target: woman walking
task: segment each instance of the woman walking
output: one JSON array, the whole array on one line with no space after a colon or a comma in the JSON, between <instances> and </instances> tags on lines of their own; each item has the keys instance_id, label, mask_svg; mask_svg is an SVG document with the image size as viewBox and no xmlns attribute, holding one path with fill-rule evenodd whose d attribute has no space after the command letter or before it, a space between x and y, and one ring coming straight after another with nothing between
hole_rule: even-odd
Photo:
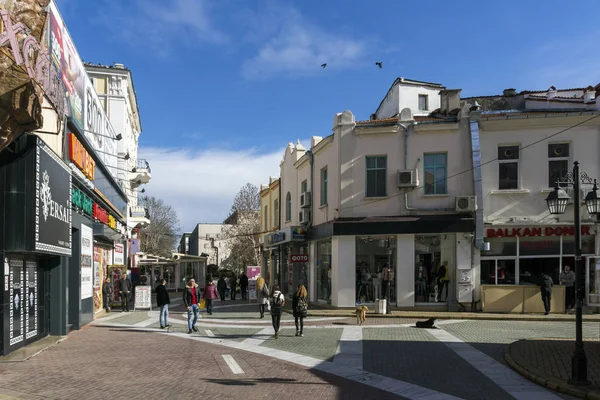
<instances>
[{"instance_id":1,"label":"woman walking","mask_svg":"<svg viewBox=\"0 0 600 400\"><path fill-rule=\"evenodd\" d=\"M268 287L263 277L259 277L257 280L257 298L259 306L260 318L264 318L265 309L268 303L270 293Z\"/></svg>"},{"instance_id":2,"label":"woman walking","mask_svg":"<svg viewBox=\"0 0 600 400\"><path fill-rule=\"evenodd\" d=\"M217 286L212 282L212 278L209 278L205 287L204 293L204 297L206 305L207 314L212 315L213 307L213 300L220 298L217 290ZM220 299L223 300L223 298Z\"/></svg>"},{"instance_id":3,"label":"woman walking","mask_svg":"<svg viewBox=\"0 0 600 400\"><path fill-rule=\"evenodd\" d=\"M299 284L295 293L293 297L292 305L293 315L295 319L296 332L296 336L303 337L303 333L304 319L307 315L307 305L306 301L307 295L307 291L304 285Z\"/></svg>"},{"instance_id":4,"label":"woman walking","mask_svg":"<svg viewBox=\"0 0 600 400\"><path fill-rule=\"evenodd\" d=\"M284 295L280 291L279 285L274 285L273 290L273 294L270 305L271 309L272 322L274 329L275 333L274 337L278 340L278 334L280 327L280 323L281 317L285 303L285 299Z\"/></svg>"}]
</instances>

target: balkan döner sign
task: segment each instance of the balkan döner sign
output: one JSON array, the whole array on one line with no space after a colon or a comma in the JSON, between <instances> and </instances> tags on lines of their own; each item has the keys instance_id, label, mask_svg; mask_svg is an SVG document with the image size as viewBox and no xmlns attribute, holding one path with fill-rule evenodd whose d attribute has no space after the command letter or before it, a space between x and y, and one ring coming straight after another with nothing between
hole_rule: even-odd
<instances>
[{"instance_id":1,"label":"balkan d\u00f6ner sign","mask_svg":"<svg viewBox=\"0 0 600 400\"><path fill-rule=\"evenodd\" d=\"M554 227L541 227L511 228L491 228L486 230L486 237L489 238L518 237L532 237L555 236L573 236L575 233L575 228L572 226L558 226ZM591 226L581 226L581 235L592 235Z\"/></svg>"}]
</instances>

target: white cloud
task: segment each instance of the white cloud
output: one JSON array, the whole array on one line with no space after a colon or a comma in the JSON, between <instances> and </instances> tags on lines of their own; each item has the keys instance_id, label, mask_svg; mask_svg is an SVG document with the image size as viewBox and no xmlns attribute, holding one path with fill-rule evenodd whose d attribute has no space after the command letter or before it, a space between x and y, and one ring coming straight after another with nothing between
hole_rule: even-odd
<instances>
[{"instance_id":1,"label":"white cloud","mask_svg":"<svg viewBox=\"0 0 600 400\"><path fill-rule=\"evenodd\" d=\"M279 164L283 154L283 145L280 151L262 154L254 150L240 151L226 151L213 149L198 151L184 149L150 148L140 148L140 157L149 160L152 171L152 178L146 189L146 195L157 197L174 207L179 215L181 228L185 231L191 231L196 224L202 222L222 222L227 216L235 195L243 185L249 182L257 186L268 181L269 176L279 176Z\"/></svg>"},{"instance_id":2,"label":"white cloud","mask_svg":"<svg viewBox=\"0 0 600 400\"><path fill-rule=\"evenodd\" d=\"M242 67L242 74L249 79L267 79L274 75L295 76L305 76L323 72L319 65L327 63L328 70L335 69L345 69L357 66L361 60L368 47L364 40L359 40L328 32L306 20L298 11L290 7L274 6L268 9L258 18L249 23L246 39L258 44L258 53L253 57L245 61Z\"/></svg>"}]
</instances>

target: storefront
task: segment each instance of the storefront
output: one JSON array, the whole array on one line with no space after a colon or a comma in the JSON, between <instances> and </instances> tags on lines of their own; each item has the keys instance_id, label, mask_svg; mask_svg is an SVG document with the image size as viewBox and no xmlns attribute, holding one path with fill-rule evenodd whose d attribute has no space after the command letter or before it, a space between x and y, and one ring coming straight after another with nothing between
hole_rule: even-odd
<instances>
[{"instance_id":1,"label":"storefront","mask_svg":"<svg viewBox=\"0 0 600 400\"><path fill-rule=\"evenodd\" d=\"M0 153L0 211L5 217L0 228L0 254L3 261L4 288L1 299L3 317L0 321L3 333L0 348L1 354L7 354L48 334L63 335L67 333L68 321L68 259L71 255L72 234L71 229L71 170L38 136L24 135Z\"/></svg>"},{"instance_id":2,"label":"storefront","mask_svg":"<svg viewBox=\"0 0 600 400\"><path fill-rule=\"evenodd\" d=\"M312 301L310 284L309 259L309 249L308 244L305 240L306 233L304 227L289 227L267 236L264 253L266 257L265 262L271 261L267 269L273 278L272 282L279 284L282 292L289 297L293 296L296 286L302 283L307 288L309 301Z\"/></svg>"},{"instance_id":3,"label":"storefront","mask_svg":"<svg viewBox=\"0 0 600 400\"><path fill-rule=\"evenodd\" d=\"M558 286L560 273L567 265L574 269L575 257L574 226L560 225L551 226L532 226L486 227L486 239L490 244L490 250L481 252L481 259L480 280L483 290L488 286L528 286L537 287L539 278L543 272L550 275L554 283ZM597 289L595 272L596 266L596 236L592 225L583 225L581 231L582 262L588 272L586 276L587 302L591 305L595 299L594 293Z\"/></svg>"},{"instance_id":4,"label":"storefront","mask_svg":"<svg viewBox=\"0 0 600 400\"><path fill-rule=\"evenodd\" d=\"M474 226L473 218L451 214L443 215L385 218L360 218L332 221L312 228L308 239L317 256L311 259L309 271L314 271L317 301L331 304L335 307L352 307L365 304L372 305L377 299L390 298L393 305L410 308L415 306L438 309L455 309L458 302L471 301L470 294L477 289L474 285L466 285L469 292L457 299L459 285L464 282L458 280L459 271L469 276L473 276L472 237Z\"/></svg>"}]
</instances>

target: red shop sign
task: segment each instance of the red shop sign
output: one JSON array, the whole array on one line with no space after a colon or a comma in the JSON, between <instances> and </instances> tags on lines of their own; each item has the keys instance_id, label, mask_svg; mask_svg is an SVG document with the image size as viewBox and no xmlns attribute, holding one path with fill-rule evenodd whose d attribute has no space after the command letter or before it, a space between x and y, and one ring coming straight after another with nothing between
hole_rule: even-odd
<instances>
[{"instance_id":1,"label":"red shop sign","mask_svg":"<svg viewBox=\"0 0 600 400\"><path fill-rule=\"evenodd\" d=\"M544 227L508 228L492 228L486 230L486 238L518 237L531 237L554 236L573 236L575 232L574 226L557 226L555 227ZM581 235L591 235L591 227L586 225L581 227Z\"/></svg>"},{"instance_id":2,"label":"red shop sign","mask_svg":"<svg viewBox=\"0 0 600 400\"><path fill-rule=\"evenodd\" d=\"M108 216L107 212L95 203L94 202L93 209L93 217L99 221L105 224L108 224Z\"/></svg>"},{"instance_id":3,"label":"red shop sign","mask_svg":"<svg viewBox=\"0 0 600 400\"><path fill-rule=\"evenodd\" d=\"M309 259L308 254L295 254L297 255L292 254L291 256L290 254L290 261L293 263L304 263L309 261Z\"/></svg>"}]
</instances>

